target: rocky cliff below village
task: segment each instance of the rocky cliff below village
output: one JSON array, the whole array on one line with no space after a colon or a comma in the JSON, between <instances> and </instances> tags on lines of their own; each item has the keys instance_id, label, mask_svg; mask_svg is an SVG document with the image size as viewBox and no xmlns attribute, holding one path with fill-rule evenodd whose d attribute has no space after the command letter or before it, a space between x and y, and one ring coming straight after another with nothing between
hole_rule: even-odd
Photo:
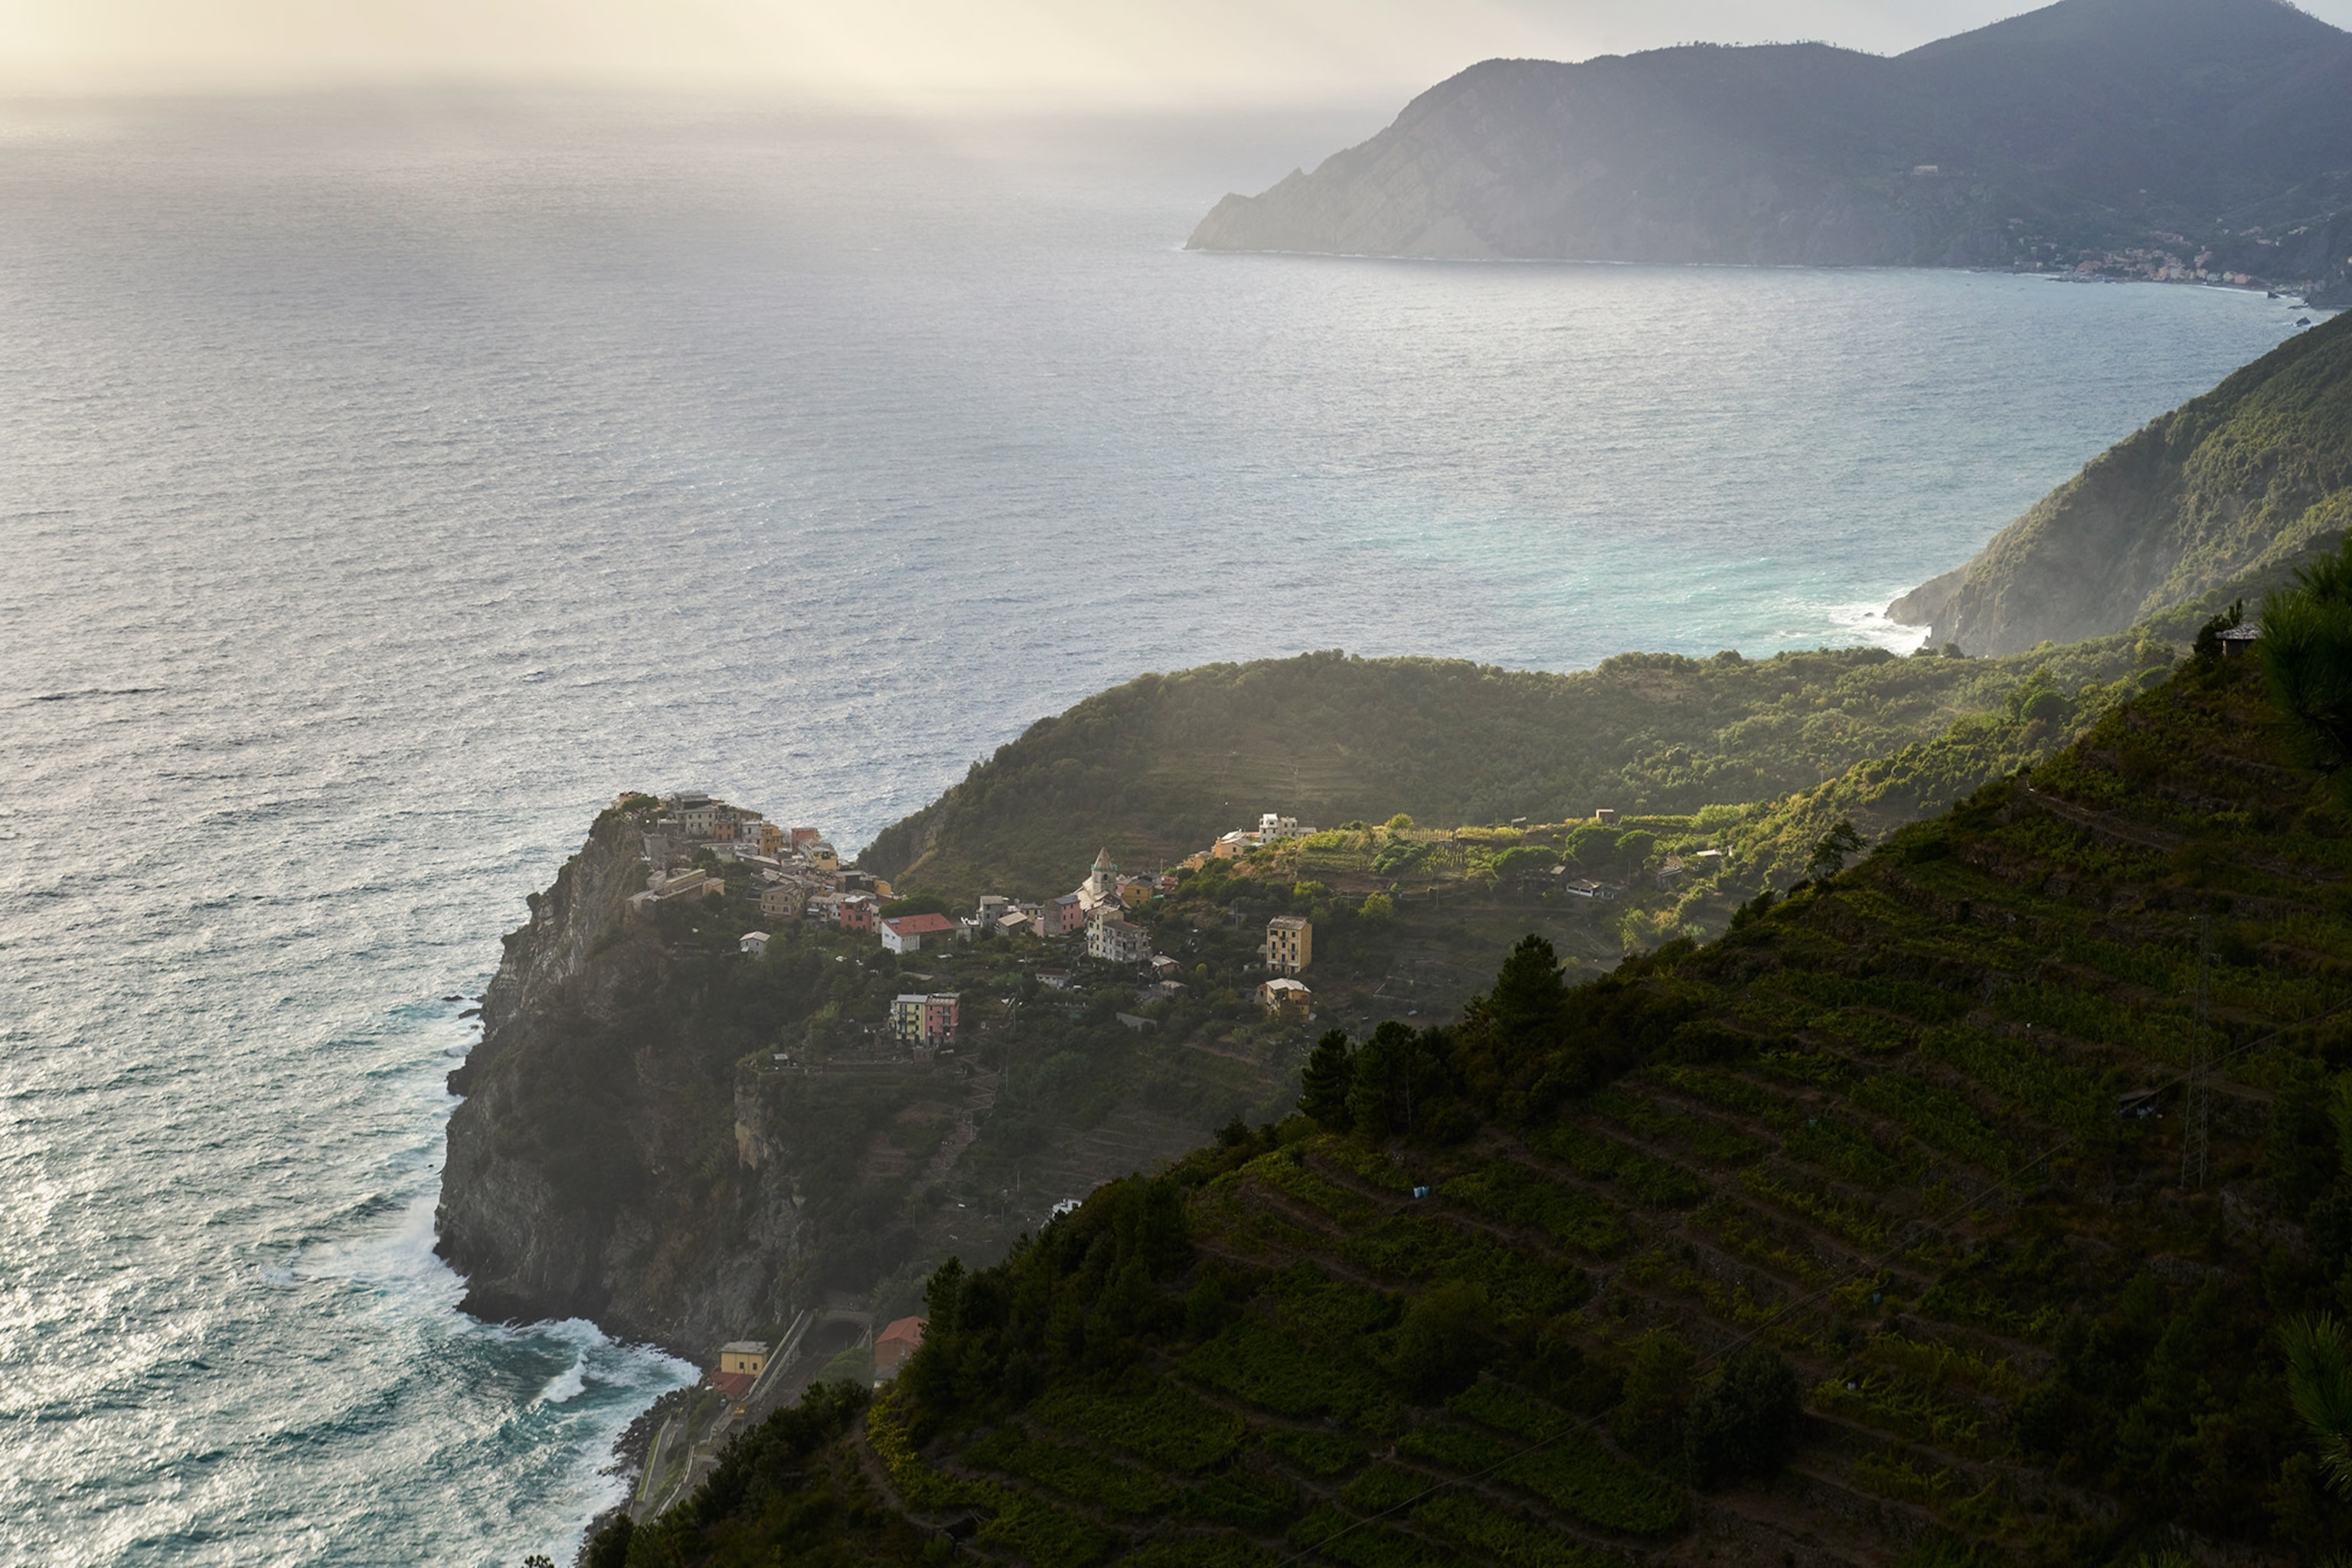
<instances>
[{"instance_id":1,"label":"rocky cliff below village","mask_svg":"<svg viewBox=\"0 0 2352 1568\"><path fill-rule=\"evenodd\" d=\"M1275 1032L1199 1049L1120 1024L1131 988L1050 993L1000 945L899 956L870 936L761 912L760 868L694 850L704 880L691 895L631 907L650 876L646 827L665 822L660 802L630 795L604 814L516 931L484 1000L484 1039L450 1081L466 1100L453 1111L437 1229L439 1253L467 1278L467 1310L500 1321L587 1317L615 1336L657 1343L698 1361L733 1338L779 1338L805 1307L891 1314L916 1310L921 1279L947 1256L990 1262L1062 1199L1188 1150L1234 1113L1272 1110L1297 1041ZM888 1027L891 998L908 993L961 993L963 1038L936 1052L900 1045ZM743 932L773 927L764 952L742 952Z\"/></svg>"},{"instance_id":2,"label":"rocky cliff below village","mask_svg":"<svg viewBox=\"0 0 2352 1568\"><path fill-rule=\"evenodd\" d=\"M548 890L531 897L530 923L507 937L504 959L483 1001L484 1039L450 1083L467 1100L452 1114L442 1198L436 1216L439 1252L468 1279L467 1310L493 1319L590 1318L613 1333L694 1353L753 1324L789 1319L787 1281L803 1251L803 1227L787 1174L765 1173L735 1157L736 1059L747 1043L729 1030L708 1036L689 1026L714 978L694 957L676 952L653 927L625 921L625 900L646 885L641 831L625 812L606 812Z\"/></svg>"}]
</instances>

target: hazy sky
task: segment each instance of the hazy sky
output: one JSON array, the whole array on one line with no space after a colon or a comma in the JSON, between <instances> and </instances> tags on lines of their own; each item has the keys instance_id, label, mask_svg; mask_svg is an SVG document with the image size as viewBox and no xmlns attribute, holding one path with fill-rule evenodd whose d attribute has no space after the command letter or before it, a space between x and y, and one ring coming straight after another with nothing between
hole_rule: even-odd
<instances>
[{"instance_id":1,"label":"hazy sky","mask_svg":"<svg viewBox=\"0 0 2352 1568\"><path fill-rule=\"evenodd\" d=\"M1573 58L1696 39L1733 42L1814 37L1886 53L2036 6L2015 0L0 0L0 90L16 93L302 88L349 83L487 79L585 85L758 87L811 97L904 105L982 99L1162 106L1237 100L1290 103L1385 101L1481 58L1505 54ZM2306 10L2352 27L2352 0L2305 0Z\"/></svg>"}]
</instances>

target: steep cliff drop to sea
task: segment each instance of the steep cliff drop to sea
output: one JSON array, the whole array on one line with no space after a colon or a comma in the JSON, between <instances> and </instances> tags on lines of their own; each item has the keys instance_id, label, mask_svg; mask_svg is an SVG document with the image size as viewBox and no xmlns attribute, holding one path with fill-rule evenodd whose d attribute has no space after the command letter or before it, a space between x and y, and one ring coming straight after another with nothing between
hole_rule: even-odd
<instances>
[{"instance_id":1,"label":"steep cliff drop to sea","mask_svg":"<svg viewBox=\"0 0 2352 1568\"><path fill-rule=\"evenodd\" d=\"M924 1277L949 1255L990 1261L1065 1198L1190 1150L1223 1120L1280 1110L1286 1058L1193 1051L1119 1022L1125 991L1073 992L1067 1005L1037 1003L1039 982L991 945L961 981L947 977L958 954L894 956L864 934L802 927L793 912L764 917L751 867L709 862L709 893L631 910L650 873L644 828L663 808L647 796L606 810L507 947L484 1004L485 1038L449 1083L466 1100L452 1112L437 1230L439 1253L467 1278L467 1310L491 1319L590 1318L615 1337L656 1343L708 1366L720 1343L748 1337L780 1342L801 1313L826 1304L865 1319L916 1310ZM890 999L962 987L964 1038L944 1049L910 1049L891 1034ZM741 934L761 922L777 928L763 954L743 952Z\"/></svg>"},{"instance_id":2,"label":"steep cliff drop to sea","mask_svg":"<svg viewBox=\"0 0 2352 1568\"><path fill-rule=\"evenodd\" d=\"M732 1122L733 1066L740 1046L728 1032L698 1030L691 1004L707 994L706 977L686 970L651 929L625 921L625 899L645 886L641 836L625 813L606 812L548 890L530 899L530 922L506 938L504 959L483 1000L484 1039L449 1082L466 1099L449 1120L447 1163L436 1220L439 1253L467 1278L467 1310L494 1320L593 1319L614 1336L658 1343L693 1360L754 1326L789 1321L786 1292L802 1231L790 1186L709 1142Z\"/></svg>"},{"instance_id":3,"label":"steep cliff drop to sea","mask_svg":"<svg viewBox=\"0 0 2352 1568\"><path fill-rule=\"evenodd\" d=\"M2110 634L2219 590L2254 591L2286 580L2295 567L2352 527L2352 317L2340 316L2299 335L2112 448L1993 538L1973 559L1893 602L1886 613L1898 623L1928 626L1931 645L1956 644L1970 655L2017 653L2046 641L2064 642Z\"/></svg>"}]
</instances>

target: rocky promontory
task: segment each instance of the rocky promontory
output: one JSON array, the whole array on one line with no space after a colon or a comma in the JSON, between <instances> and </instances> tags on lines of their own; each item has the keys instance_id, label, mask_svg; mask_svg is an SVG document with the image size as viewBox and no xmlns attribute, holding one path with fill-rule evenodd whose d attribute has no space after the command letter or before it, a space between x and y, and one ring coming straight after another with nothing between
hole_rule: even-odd
<instances>
[{"instance_id":1,"label":"rocky promontory","mask_svg":"<svg viewBox=\"0 0 2352 1568\"><path fill-rule=\"evenodd\" d=\"M514 933L483 1003L484 1038L449 1083L465 1099L450 1116L436 1248L467 1279L467 1310L495 1320L590 1319L614 1336L658 1344L699 1362L730 1339L779 1339L804 1309L862 1318L915 1310L922 1279L947 1257L990 1263L1062 1200L1188 1150L1236 1113L1271 1109L1297 1052L1296 1030L1250 1029L1248 1042L1195 1050L1178 1032L1139 1033L1119 1016L1140 1005L1132 974L1057 994L1034 975L1056 958L993 942L893 953L870 931L803 916L803 891L822 909L841 897L783 877L772 858L683 834L672 805L632 795L604 812ZM895 998L960 994L961 1030L947 1041L908 1042L893 1029ZM825 885L874 878L830 866Z\"/></svg>"},{"instance_id":2,"label":"rocky promontory","mask_svg":"<svg viewBox=\"0 0 2352 1568\"><path fill-rule=\"evenodd\" d=\"M698 1006L719 978L712 960L674 947L655 926L625 919L626 899L646 886L642 830L625 811L606 812L548 890L530 899L531 920L506 939L504 960L483 1001L484 1039L450 1082L467 1100L452 1113L437 1230L439 1253L468 1279L467 1310L492 1319L589 1318L612 1333L696 1354L754 1324L790 1321L792 1272L802 1253L802 1226L786 1173L755 1170L732 1158L739 1038L696 1028Z\"/></svg>"}]
</instances>

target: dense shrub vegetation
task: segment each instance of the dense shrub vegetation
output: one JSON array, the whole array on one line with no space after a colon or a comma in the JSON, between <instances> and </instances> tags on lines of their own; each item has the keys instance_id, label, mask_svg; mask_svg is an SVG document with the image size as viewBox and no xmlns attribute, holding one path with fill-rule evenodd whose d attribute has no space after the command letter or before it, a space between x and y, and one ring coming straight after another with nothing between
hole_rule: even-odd
<instances>
[{"instance_id":1,"label":"dense shrub vegetation","mask_svg":"<svg viewBox=\"0 0 2352 1568\"><path fill-rule=\"evenodd\" d=\"M862 862L921 890L962 899L986 890L1040 896L1066 890L1072 842L1107 844L1122 865L1170 864L1273 808L1328 827L1357 818L1432 825L1588 817L1596 806L1668 816L1808 791L1872 759L1884 759L1866 787L1891 810L1933 809L1957 777L1969 788L2055 741L2069 717L2104 705L2097 692L2171 655L2160 640L2128 636L1999 660L1896 657L1882 649L1822 650L1757 659L1626 654L1580 675L1512 671L1442 659L1358 659L1337 652L1142 677L1030 727L931 805L878 835ZM1567 847L1603 874L1640 867L1651 846L1633 827ZM1371 869L1383 878L1408 874L1425 849L1399 837ZM1504 875L1541 864L1557 849L1507 858ZM1983 727L1946 741L1957 715L1982 715Z\"/></svg>"}]
</instances>

